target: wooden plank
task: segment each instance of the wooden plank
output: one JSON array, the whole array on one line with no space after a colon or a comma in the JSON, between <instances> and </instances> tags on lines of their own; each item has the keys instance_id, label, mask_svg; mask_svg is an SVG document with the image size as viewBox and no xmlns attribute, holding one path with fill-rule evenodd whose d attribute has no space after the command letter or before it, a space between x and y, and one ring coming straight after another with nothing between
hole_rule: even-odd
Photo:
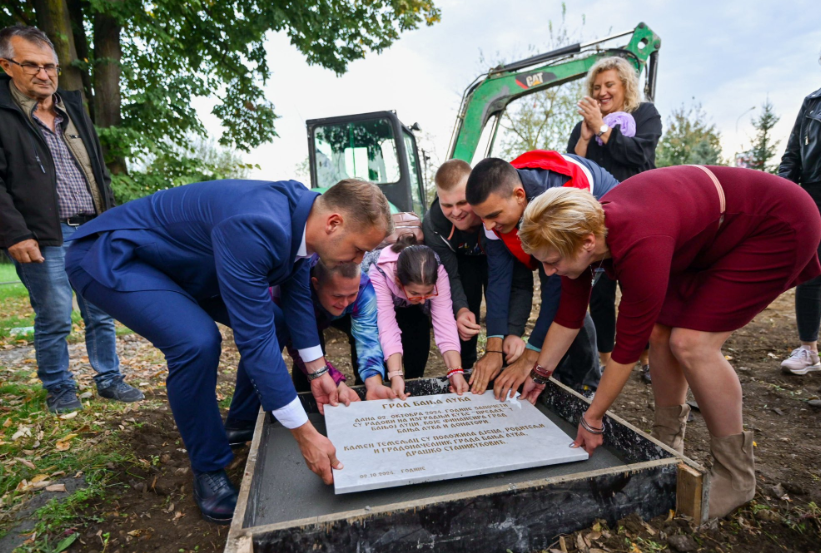
<instances>
[{"instance_id":1,"label":"wooden plank","mask_svg":"<svg viewBox=\"0 0 821 553\"><path fill-rule=\"evenodd\" d=\"M258 455L262 441L265 424L265 412L260 409L257 419L253 438L248 455L238 496L237 505L233 516L225 546L224 553L254 553L252 536L243 530L247 516L252 519L255 502L252 501L254 494L255 473L258 465Z\"/></svg>"},{"instance_id":2,"label":"wooden plank","mask_svg":"<svg viewBox=\"0 0 821 553\"><path fill-rule=\"evenodd\" d=\"M666 459L645 464L645 470L624 470L589 478L574 478L530 488L510 487L485 495L468 494L422 506L401 505L395 510L331 520L327 517L318 517L308 524L290 526L282 525L245 529L252 534L256 553L300 553L314 550L329 553L347 553L351 551L390 551L394 553L416 552L421 549L447 553L486 551L527 551L547 548L559 536L585 527L600 519L613 523L633 512L646 519L666 513L675 506L676 466Z\"/></svg>"},{"instance_id":3,"label":"wooden plank","mask_svg":"<svg viewBox=\"0 0 821 553\"><path fill-rule=\"evenodd\" d=\"M690 517L699 525L703 518L705 505L704 498L704 474L683 463L678 464L676 495L676 510L677 514Z\"/></svg>"},{"instance_id":4,"label":"wooden plank","mask_svg":"<svg viewBox=\"0 0 821 553\"><path fill-rule=\"evenodd\" d=\"M252 537L249 534L237 537L228 539L224 553L254 553L254 549Z\"/></svg>"},{"instance_id":5,"label":"wooden plank","mask_svg":"<svg viewBox=\"0 0 821 553\"><path fill-rule=\"evenodd\" d=\"M246 514L253 491L252 488L254 480L253 476L256 470L265 421L265 413L260 409L255 426L254 435L243 472L243 477L238 495L237 504L232 521L230 526L229 535L239 535L244 525Z\"/></svg>"},{"instance_id":6,"label":"wooden plank","mask_svg":"<svg viewBox=\"0 0 821 553\"><path fill-rule=\"evenodd\" d=\"M704 466L681 454L647 434L642 430L615 414L608 412L605 416L603 423L605 430L605 443L621 452L630 462L647 461L653 459L674 457L695 470L705 475L707 471ZM551 377L550 384L541 395L539 401L565 420L577 424L580 416L589 406L592 401Z\"/></svg>"},{"instance_id":7,"label":"wooden plank","mask_svg":"<svg viewBox=\"0 0 821 553\"><path fill-rule=\"evenodd\" d=\"M645 471L653 471L665 469L678 462L674 459L661 459L619 467L594 470L556 477L490 487L464 492L428 497L424 499L390 504L368 509L337 512L333 514L293 520L272 524L256 526L244 530L255 535L274 532L295 527L305 527L313 525L327 525L354 519L362 520L375 519L405 510L422 511L432 506L456 502L476 500L488 495L509 493L507 492L527 493L551 486L573 486L580 482L595 482L602 478L618 474L629 478Z\"/></svg>"}]
</instances>

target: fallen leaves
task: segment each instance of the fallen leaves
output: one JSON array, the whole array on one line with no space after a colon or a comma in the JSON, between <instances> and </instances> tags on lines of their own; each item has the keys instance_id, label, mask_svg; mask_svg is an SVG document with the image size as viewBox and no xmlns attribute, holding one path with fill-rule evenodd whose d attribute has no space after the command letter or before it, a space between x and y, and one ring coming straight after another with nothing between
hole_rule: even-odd
<instances>
[{"instance_id":1,"label":"fallen leaves","mask_svg":"<svg viewBox=\"0 0 821 553\"><path fill-rule=\"evenodd\" d=\"M61 415L58 417L62 420L69 420L74 418L78 415L79 411L72 411L72 412Z\"/></svg>"},{"instance_id":2,"label":"fallen leaves","mask_svg":"<svg viewBox=\"0 0 821 553\"><path fill-rule=\"evenodd\" d=\"M32 435L31 428L27 426L20 426L17 432L13 434L12 439L15 442L22 438L30 438Z\"/></svg>"},{"instance_id":3,"label":"fallen leaves","mask_svg":"<svg viewBox=\"0 0 821 553\"><path fill-rule=\"evenodd\" d=\"M65 484L59 483L61 484L56 484L50 485L45 488L47 492L67 492Z\"/></svg>"},{"instance_id":4,"label":"fallen leaves","mask_svg":"<svg viewBox=\"0 0 821 553\"><path fill-rule=\"evenodd\" d=\"M30 461L26 459L18 457L15 457L15 461L24 465L29 468L33 470L36 470L36 466Z\"/></svg>"},{"instance_id":5,"label":"fallen leaves","mask_svg":"<svg viewBox=\"0 0 821 553\"><path fill-rule=\"evenodd\" d=\"M34 479L30 480L22 479L15 489L18 492L24 493L37 490L43 489L52 486L52 482L48 480L44 480L34 481Z\"/></svg>"},{"instance_id":6,"label":"fallen leaves","mask_svg":"<svg viewBox=\"0 0 821 553\"><path fill-rule=\"evenodd\" d=\"M79 435L75 433L71 433L56 442L55 447L58 451L66 451L71 448L71 443L70 443L72 439Z\"/></svg>"}]
</instances>

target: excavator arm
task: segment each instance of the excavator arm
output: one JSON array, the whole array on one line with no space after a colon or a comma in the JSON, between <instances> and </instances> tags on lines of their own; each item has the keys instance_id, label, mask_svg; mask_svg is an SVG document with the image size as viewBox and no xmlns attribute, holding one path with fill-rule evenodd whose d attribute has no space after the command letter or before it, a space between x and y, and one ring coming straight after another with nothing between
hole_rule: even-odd
<instances>
[{"instance_id":1,"label":"excavator arm","mask_svg":"<svg viewBox=\"0 0 821 553\"><path fill-rule=\"evenodd\" d=\"M456 158L472 162L486 126L491 122L490 135L483 153L486 157L491 151L501 117L508 105L521 97L583 78L595 62L604 57L619 56L631 62L639 73L647 66L645 93L646 100L653 101L660 39L648 26L641 22L635 29L585 44L578 43L493 69L477 78L464 92L449 148L448 159ZM629 35L629 42L622 47L604 48L604 44Z\"/></svg>"}]
</instances>

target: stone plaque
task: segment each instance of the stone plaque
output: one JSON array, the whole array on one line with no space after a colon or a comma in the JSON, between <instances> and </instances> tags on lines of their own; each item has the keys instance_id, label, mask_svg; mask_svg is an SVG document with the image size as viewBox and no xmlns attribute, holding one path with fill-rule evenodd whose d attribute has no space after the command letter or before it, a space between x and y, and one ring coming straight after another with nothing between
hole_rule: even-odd
<instances>
[{"instance_id":1,"label":"stone plaque","mask_svg":"<svg viewBox=\"0 0 821 553\"><path fill-rule=\"evenodd\" d=\"M465 394L461 396L450 394L410 397L406 400L380 400L357 402L349 406L325 407L325 419L328 437L337 449L337 456L344 465L343 470L334 470L335 494L341 494L549 465L586 460L589 455L582 449L569 447L573 439L555 425L533 405L526 401L510 400L503 403L495 399L491 390L482 395Z\"/></svg>"}]
</instances>

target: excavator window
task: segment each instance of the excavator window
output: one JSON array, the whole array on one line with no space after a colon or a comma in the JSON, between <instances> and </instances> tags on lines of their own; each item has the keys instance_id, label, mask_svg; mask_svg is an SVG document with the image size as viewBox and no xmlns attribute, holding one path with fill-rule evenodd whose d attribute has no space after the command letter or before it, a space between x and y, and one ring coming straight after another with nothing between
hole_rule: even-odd
<instances>
[{"instance_id":1,"label":"excavator window","mask_svg":"<svg viewBox=\"0 0 821 553\"><path fill-rule=\"evenodd\" d=\"M328 187L343 179L350 178L358 178L379 184L390 184L399 181L401 175L396 141L390 119L377 119L351 122L335 125L324 125L316 127L314 132L315 144L317 183L319 187Z\"/></svg>"},{"instance_id":2,"label":"excavator window","mask_svg":"<svg viewBox=\"0 0 821 553\"><path fill-rule=\"evenodd\" d=\"M420 166L414 139L409 132L403 130L403 136L405 144L405 148L408 155L410 179L410 185L413 207L413 211L420 214L426 211L425 199L420 181Z\"/></svg>"}]
</instances>

